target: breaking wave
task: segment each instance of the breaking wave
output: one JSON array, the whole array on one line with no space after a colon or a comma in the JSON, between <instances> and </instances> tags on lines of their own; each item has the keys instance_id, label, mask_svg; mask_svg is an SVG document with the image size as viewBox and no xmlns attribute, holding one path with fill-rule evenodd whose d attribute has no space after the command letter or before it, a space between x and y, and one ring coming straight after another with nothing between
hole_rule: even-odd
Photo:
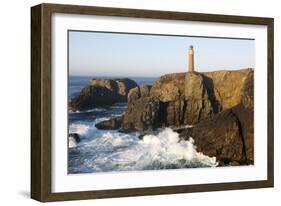
<instances>
[{"instance_id":1,"label":"breaking wave","mask_svg":"<svg viewBox=\"0 0 281 206\"><path fill-rule=\"evenodd\" d=\"M101 112L108 111L104 108L100 107L96 108L95 108L83 111L78 111L80 110L75 111L69 110L69 113L84 113L97 112Z\"/></svg>"},{"instance_id":2,"label":"breaking wave","mask_svg":"<svg viewBox=\"0 0 281 206\"><path fill-rule=\"evenodd\" d=\"M69 173L80 173L95 172L118 171L146 170L169 169L187 168L206 167L213 167L217 166L216 157L209 157L196 151L196 147L192 138L188 140L183 140L179 138L179 134L169 128L165 128L156 135L146 135L139 139L139 133L132 133L126 134L115 131L102 131L95 128L94 125L72 125L71 128L84 137L85 141L80 143L74 148L70 148L69 169Z\"/></svg>"}]
</instances>

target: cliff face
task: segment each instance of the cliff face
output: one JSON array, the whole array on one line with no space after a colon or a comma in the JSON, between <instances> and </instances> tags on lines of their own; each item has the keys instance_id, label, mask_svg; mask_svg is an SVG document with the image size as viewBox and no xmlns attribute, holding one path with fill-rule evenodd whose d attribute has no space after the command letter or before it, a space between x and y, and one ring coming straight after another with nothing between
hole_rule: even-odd
<instances>
[{"instance_id":1,"label":"cliff face","mask_svg":"<svg viewBox=\"0 0 281 206\"><path fill-rule=\"evenodd\" d=\"M253 83L253 70L249 69L243 69L245 70L233 71L220 71L204 73L182 73L165 75L156 80L151 89L148 86L145 93L140 91L144 88L136 88L130 91L128 95L129 102L127 111L125 115L123 124L125 131L136 130L142 130L147 127L140 125L145 124L145 113L153 107L153 112L155 115L151 118L157 118L158 125L152 125L152 129L159 126L171 126L194 125L203 120L212 118L215 115L222 111L234 107L240 103L252 104L252 98L248 96L245 96L244 85ZM242 102L242 98L244 95L244 102Z\"/></svg>"},{"instance_id":2,"label":"cliff face","mask_svg":"<svg viewBox=\"0 0 281 206\"><path fill-rule=\"evenodd\" d=\"M126 102L128 93L129 93L130 89L134 88L138 86L134 81L130 79L125 78L123 79L92 79L91 83L87 86L82 89L78 96L71 100L69 104L70 109L73 111L79 110L80 111L91 109L95 107L111 105L117 102Z\"/></svg>"},{"instance_id":3,"label":"cliff face","mask_svg":"<svg viewBox=\"0 0 281 206\"><path fill-rule=\"evenodd\" d=\"M211 156L215 156L220 165L231 164L235 165L248 164L253 164L254 161L253 156L254 149L253 145L253 112L252 108L246 108L243 104L239 104L231 108L227 109L219 113L212 118L200 122L193 127L184 129L178 131L183 139L188 139L189 137L193 137L198 151L202 152L206 155Z\"/></svg>"},{"instance_id":4,"label":"cliff face","mask_svg":"<svg viewBox=\"0 0 281 206\"><path fill-rule=\"evenodd\" d=\"M133 81L129 79L93 79L91 84L84 88L77 97L70 102L70 108L73 110L83 110L92 108L98 106L104 106L119 102L123 102L128 101L128 107L125 113L120 117L115 118L97 123L96 127L100 129L118 129L124 132L131 132L136 131L145 132L154 130L165 127L170 127L179 133L181 138L186 139L193 138L198 151L210 156L215 156L220 165L232 165L253 164L254 144L254 140L253 136L254 132L254 110L253 106L254 94L254 72L251 68L235 71L220 71L201 73L192 72L184 73L167 74L156 80L152 86L139 86Z\"/></svg>"},{"instance_id":5,"label":"cliff face","mask_svg":"<svg viewBox=\"0 0 281 206\"><path fill-rule=\"evenodd\" d=\"M180 130L179 133L182 138L187 139L191 136L193 137L197 146L197 150L209 156L215 156L221 165L228 164L240 165L243 164L254 164L254 114L253 101L254 97L253 72L251 72L244 81L241 90L241 95L237 95L239 98L239 103L234 106L224 110L213 116L212 118L201 121L193 127Z\"/></svg>"},{"instance_id":6,"label":"cliff face","mask_svg":"<svg viewBox=\"0 0 281 206\"><path fill-rule=\"evenodd\" d=\"M140 131L153 130L158 128L162 126L163 115L161 111L162 111L162 107L163 103L157 98L150 96L150 92L151 86L140 86L142 87L137 87L131 90L128 95L128 107L126 113L123 115L122 130L126 132L131 131Z\"/></svg>"},{"instance_id":7,"label":"cliff face","mask_svg":"<svg viewBox=\"0 0 281 206\"><path fill-rule=\"evenodd\" d=\"M241 95L244 83L253 73L253 69L244 69L236 71L225 71L227 70L210 72L198 73L195 72L191 73L180 73L168 74L161 77L153 84L151 91L151 95L158 97L161 101L166 102L175 100L178 97L183 96L187 88L187 96L192 96L192 92L198 92L199 87L195 88L193 84L196 76L197 76L197 82L201 81L201 84L203 81L205 87L213 99L211 100L219 101L221 109L227 109L237 104L241 101Z\"/></svg>"},{"instance_id":8,"label":"cliff face","mask_svg":"<svg viewBox=\"0 0 281 206\"><path fill-rule=\"evenodd\" d=\"M122 131L126 132L135 131L148 131L167 126L174 128L180 134L181 138L186 139L192 136L199 151L210 156L216 156L221 166L227 164L234 165L253 164L253 134L254 130L253 123L253 92L253 77L254 73L252 69L246 69L237 71L220 71L204 73L185 73L171 74L160 77L151 88L147 86L138 87L131 90L128 95L128 108L122 119ZM194 125L187 129L187 125Z\"/></svg>"},{"instance_id":9,"label":"cliff face","mask_svg":"<svg viewBox=\"0 0 281 206\"><path fill-rule=\"evenodd\" d=\"M207 82L210 88L213 88L214 94L216 99L220 104L222 110L230 108L240 103L242 100L243 95L245 95L244 88L245 88L245 84L247 84L251 83L252 85L253 86L253 75L254 73L252 69L242 69L244 70L234 71L229 71L207 72L202 74L207 78ZM253 90L253 88L254 87L249 87L250 90Z\"/></svg>"}]
</instances>

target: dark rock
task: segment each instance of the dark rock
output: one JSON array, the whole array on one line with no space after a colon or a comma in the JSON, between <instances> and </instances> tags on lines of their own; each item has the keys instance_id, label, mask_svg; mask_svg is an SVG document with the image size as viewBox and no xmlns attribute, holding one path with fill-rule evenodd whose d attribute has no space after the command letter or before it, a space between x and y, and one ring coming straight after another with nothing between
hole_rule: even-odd
<instances>
[{"instance_id":1,"label":"dark rock","mask_svg":"<svg viewBox=\"0 0 281 206\"><path fill-rule=\"evenodd\" d=\"M253 76L254 72L251 68L237 71L223 71L200 73L193 72L164 75L155 81L151 89L144 89L141 91L140 87L135 88L130 91L128 97L128 108L123 117L122 128L121 130L126 132L137 131L147 132L148 131L153 131L159 128L169 126L179 133L181 138L186 139L190 137L194 139L198 151L210 156L216 156L220 166L227 165L232 165L253 164L254 160L254 129L253 120L254 116L253 101L254 97L253 84Z\"/></svg>"},{"instance_id":2,"label":"dark rock","mask_svg":"<svg viewBox=\"0 0 281 206\"><path fill-rule=\"evenodd\" d=\"M125 96L128 102L128 107L122 118L116 119L117 118L98 123L96 127L102 129L117 129L122 128L118 131L126 132L139 131L143 132L140 139L146 134L154 131L159 128L168 126L178 132L181 138L186 139L193 138L198 151L210 156L216 156L220 166L233 165L254 164L254 118L253 98L254 100L253 81L254 73L252 69L246 69L235 71L223 71L200 73L193 72L164 75L154 82L153 86L139 86L123 81L117 80L112 81L106 80L93 80L90 88L83 88L90 91L82 91L77 101L79 106L74 108L86 108L89 106L106 104L124 100Z\"/></svg>"},{"instance_id":3,"label":"dark rock","mask_svg":"<svg viewBox=\"0 0 281 206\"><path fill-rule=\"evenodd\" d=\"M124 79L93 79L90 84L82 89L78 96L71 100L69 104L69 108L73 111L81 111L103 106L108 106L118 102L127 102L127 96L130 90L138 85L132 80L126 78Z\"/></svg>"},{"instance_id":4,"label":"dark rock","mask_svg":"<svg viewBox=\"0 0 281 206\"><path fill-rule=\"evenodd\" d=\"M163 119L162 114L163 116L162 109L162 104L157 98L145 97L135 100L133 104L128 104L128 108L123 117L122 127L122 131L124 132L139 131L154 130L158 128L163 124L162 119Z\"/></svg>"},{"instance_id":5,"label":"dark rock","mask_svg":"<svg viewBox=\"0 0 281 206\"><path fill-rule=\"evenodd\" d=\"M128 94L128 104L133 104L136 100L140 98L140 91L139 87L134 87L136 88L131 89Z\"/></svg>"},{"instance_id":6,"label":"dark rock","mask_svg":"<svg viewBox=\"0 0 281 206\"><path fill-rule=\"evenodd\" d=\"M98 86L106 88L111 91L118 94L123 97L126 98L130 89L131 89L138 86L135 81L132 80L127 78L123 78L121 79L92 79L91 81L91 85L94 86Z\"/></svg>"},{"instance_id":7,"label":"dark rock","mask_svg":"<svg viewBox=\"0 0 281 206\"><path fill-rule=\"evenodd\" d=\"M157 98L150 97L150 92L151 86L145 85L131 89L128 95L128 108L123 117L122 128L122 132L138 131L153 130L160 126L159 125L161 121L160 116L160 111L161 107L160 102Z\"/></svg>"},{"instance_id":8,"label":"dark rock","mask_svg":"<svg viewBox=\"0 0 281 206\"><path fill-rule=\"evenodd\" d=\"M240 164L240 163L236 161L233 161L228 164L231 166L239 166Z\"/></svg>"},{"instance_id":9,"label":"dark rock","mask_svg":"<svg viewBox=\"0 0 281 206\"><path fill-rule=\"evenodd\" d=\"M69 106L72 111L79 111L88 110L97 107L106 106L111 105L117 102L121 102L125 100L117 94L104 87L98 86L94 86L90 85L85 87L81 90L81 91L78 96L71 100Z\"/></svg>"},{"instance_id":10,"label":"dark rock","mask_svg":"<svg viewBox=\"0 0 281 206\"><path fill-rule=\"evenodd\" d=\"M214 96L222 110L226 109L231 108L240 103L241 103L242 99L242 95L244 91L244 85L249 81L248 83L253 82L253 78L252 78L254 73L253 69L247 68L249 69L244 69L233 71L225 70L212 72L208 72L200 73L205 77L205 81L207 85L207 88L210 88L210 90L213 90ZM211 80L211 82L209 81L207 80Z\"/></svg>"},{"instance_id":11,"label":"dark rock","mask_svg":"<svg viewBox=\"0 0 281 206\"><path fill-rule=\"evenodd\" d=\"M239 120L240 123L241 135L243 138L244 152L245 150L246 159L248 163L253 164L254 162L254 111L253 107L246 107L242 104L240 104L232 108L232 111L236 116Z\"/></svg>"},{"instance_id":12,"label":"dark rock","mask_svg":"<svg viewBox=\"0 0 281 206\"><path fill-rule=\"evenodd\" d=\"M139 87L136 87L130 90L128 94L128 104L133 105L136 100L141 98L148 97L150 95L150 91L151 87L150 85L143 85Z\"/></svg>"},{"instance_id":13,"label":"dark rock","mask_svg":"<svg viewBox=\"0 0 281 206\"><path fill-rule=\"evenodd\" d=\"M250 72L245 79L242 89L241 96L241 102L245 107L249 108L253 108L254 104L254 73L252 72Z\"/></svg>"},{"instance_id":14,"label":"dark rock","mask_svg":"<svg viewBox=\"0 0 281 206\"><path fill-rule=\"evenodd\" d=\"M73 137L76 142L80 142L81 140L79 134L75 133L69 133L69 139L71 137L72 139Z\"/></svg>"},{"instance_id":15,"label":"dark rock","mask_svg":"<svg viewBox=\"0 0 281 206\"><path fill-rule=\"evenodd\" d=\"M241 98L241 103L236 106L232 108L233 113L236 115L239 120L241 127L242 134L244 142L244 147L247 159L249 163L253 164L254 160L254 75L252 71L246 78L242 89Z\"/></svg>"},{"instance_id":16,"label":"dark rock","mask_svg":"<svg viewBox=\"0 0 281 206\"><path fill-rule=\"evenodd\" d=\"M216 156L220 166L229 165L254 164L254 111L253 107L254 95L254 86L253 71L248 71L243 77L242 86L237 84L237 87L241 87L239 94L232 94L237 96L231 99L228 95L225 99L229 98L227 104L239 102L238 104L217 114L208 120L203 121L191 128L181 131L180 136L186 139L190 136L194 138L197 149L207 155ZM223 105L223 96L221 96L221 101ZM221 93L225 93L223 91L221 88ZM231 96L232 93L229 91Z\"/></svg>"},{"instance_id":17,"label":"dark rock","mask_svg":"<svg viewBox=\"0 0 281 206\"><path fill-rule=\"evenodd\" d=\"M253 98L250 94L253 87L253 69L243 69L245 70L231 71L221 71L201 73L194 72L170 74L164 75L154 82L151 89L143 87L143 93L140 86L129 91L128 100L128 109L124 116L123 127L132 129L137 128L138 131L155 128L157 125L160 127L167 126L171 127L185 125L193 125L210 118L222 111L233 107L241 103L244 104L248 104L249 108L253 106ZM145 105L155 105L153 111L156 115L149 115ZM145 113L146 118L154 118L150 120L146 119L144 124L140 118L143 114L141 113ZM154 123L149 128L148 122L155 122L155 116L159 123Z\"/></svg>"},{"instance_id":18,"label":"dark rock","mask_svg":"<svg viewBox=\"0 0 281 206\"><path fill-rule=\"evenodd\" d=\"M143 140L143 137L147 135L152 135L157 136L155 135L159 134L160 130L155 130L153 131L149 131L141 132L138 137L140 140Z\"/></svg>"},{"instance_id":19,"label":"dark rock","mask_svg":"<svg viewBox=\"0 0 281 206\"><path fill-rule=\"evenodd\" d=\"M207 86L206 78L205 78L199 73L192 72L188 72L186 75L185 82L185 94L184 96L186 101L185 110L185 114L184 123L187 124L192 125L197 123L202 120L207 119L213 116L217 112L213 106L210 96L210 90Z\"/></svg>"},{"instance_id":20,"label":"dark rock","mask_svg":"<svg viewBox=\"0 0 281 206\"><path fill-rule=\"evenodd\" d=\"M179 99L184 95L185 89L185 77L186 73L174 73L172 74L167 74L161 77L153 83L150 93L150 96L158 98L161 102L167 102L174 101Z\"/></svg>"},{"instance_id":21,"label":"dark rock","mask_svg":"<svg viewBox=\"0 0 281 206\"><path fill-rule=\"evenodd\" d=\"M164 103L164 110L163 114L166 114L163 121L164 122L166 123L165 126L178 126L183 125L184 121L184 117L186 104L186 101L179 99L180 100L171 101Z\"/></svg>"},{"instance_id":22,"label":"dark rock","mask_svg":"<svg viewBox=\"0 0 281 206\"><path fill-rule=\"evenodd\" d=\"M209 156L215 156L220 163L220 165L230 165L234 162L239 162L239 164L253 164L253 135L252 131L253 125L253 110L245 107L241 104L240 104L230 109L228 109L216 115L212 118L201 122L191 128L188 128L180 132L180 137L184 139L193 138L198 151L203 153Z\"/></svg>"},{"instance_id":23,"label":"dark rock","mask_svg":"<svg viewBox=\"0 0 281 206\"><path fill-rule=\"evenodd\" d=\"M121 128L122 118L123 117L114 117L116 118L111 118L113 119L103 121L96 124L95 123L95 127L99 129L110 130L116 130Z\"/></svg>"}]
</instances>

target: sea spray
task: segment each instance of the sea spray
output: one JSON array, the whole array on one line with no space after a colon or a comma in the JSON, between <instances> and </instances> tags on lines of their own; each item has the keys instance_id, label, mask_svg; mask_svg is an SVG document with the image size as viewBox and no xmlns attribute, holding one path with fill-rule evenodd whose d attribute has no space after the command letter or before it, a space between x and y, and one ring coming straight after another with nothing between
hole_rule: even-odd
<instances>
[{"instance_id":1,"label":"sea spray","mask_svg":"<svg viewBox=\"0 0 281 206\"><path fill-rule=\"evenodd\" d=\"M69 148L75 148L77 146L77 142L74 137L70 136L69 138L68 145Z\"/></svg>"},{"instance_id":2,"label":"sea spray","mask_svg":"<svg viewBox=\"0 0 281 206\"><path fill-rule=\"evenodd\" d=\"M91 125L84 124L80 123L77 123L73 124L73 123L69 125L69 133L76 133L80 135L84 135L88 133L91 127Z\"/></svg>"},{"instance_id":3,"label":"sea spray","mask_svg":"<svg viewBox=\"0 0 281 206\"><path fill-rule=\"evenodd\" d=\"M70 157L69 167L70 173L100 172L113 171L153 170L162 169L194 168L197 167L213 167L217 166L216 159L215 157L209 157L196 151L196 147L192 138L188 140L181 140L178 133L167 127L156 135L144 135L141 141L138 137L139 133L131 133L127 134L116 131L102 131L88 128L87 132L84 134L87 139L91 139L91 141L86 142L78 147L70 149Z\"/></svg>"},{"instance_id":4,"label":"sea spray","mask_svg":"<svg viewBox=\"0 0 281 206\"><path fill-rule=\"evenodd\" d=\"M183 140L179 138L179 134L171 129L170 128L166 128L156 136L154 135L147 135L143 137L143 141L141 141L141 144L149 148L148 152L147 152L150 157L153 161L159 161L164 163L168 165L172 163L176 164L179 161L186 161L192 163L198 163L203 164L207 166L215 166L217 165L215 157L209 157L202 154L196 151L196 146L194 145L194 141L192 137L189 138L189 140Z\"/></svg>"},{"instance_id":5,"label":"sea spray","mask_svg":"<svg viewBox=\"0 0 281 206\"><path fill-rule=\"evenodd\" d=\"M192 138L186 141L179 138L179 134L170 129L171 128L166 128L157 135L146 135L136 144L132 147L118 154L117 159L122 160L126 160L126 165L128 165L128 170L160 169L182 168L193 167L213 167L217 165L215 157L209 157L197 152Z\"/></svg>"}]
</instances>

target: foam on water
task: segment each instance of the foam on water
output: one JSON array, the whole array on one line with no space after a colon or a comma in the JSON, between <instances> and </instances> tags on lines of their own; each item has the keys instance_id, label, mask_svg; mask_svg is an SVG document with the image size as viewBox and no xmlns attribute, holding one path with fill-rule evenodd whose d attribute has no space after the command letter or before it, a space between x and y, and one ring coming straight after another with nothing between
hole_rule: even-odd
<instances>
[{"instance_id":1,"label":"foam on water","mask_svg":"<svg viewBox=\"0 0 281 206\"><path fill-rule=\"evenodd\" d=\"M215 157L209 157L202 154L196 151L196 146L194 145L194 141L190 136L189 140L182 140L179 138L179 134L175 132L170 128L166 128L166 129L159 133L157 136L153 135L148 135L144 136L142 141L140 141L141 147L146 149L147 151L144 152L144 157L149 159L153 162L160 162L166 165L173 164L177 165L180 162L184 161L191 164L203 164L207 166L215 166L217 165Z\"/></svg>"},{"instance_id":2,"label":"foam on water","mask_svg":"<svg viewBox=\"0 0 281 206\"><path fill-rule=\"evenodd\" d=\"M84 124L80 123L73 123L69 125L69 133L76 133L80 135L84 135L87 134L91 126L91 125Z\"/></svg>"},{"instance_id":3,"label":"foam on water","mask_svg":"<svg viewBox=\"0 0 281 206\"><path fill-rule=\"evenodd\" d=\"M204 167L213 167L217 166L216 157L209 157L201 153L197 152L192 138L186 141L179 138L179 134L168 128L166 128L156 135L145 135L141 140L138 138L139 134L135 133L126 134L115 131L110 131L100 132L100 130L94 129L89 129L86 135L91 140L75 148L73 158L70 158L69 167L70 173L118 171L146 170L165 169Z\"/></svg>"},{"instance_id":4,"label":"foam on water","mask_svg":"<svg viewBox=\"0 0 281 206\"><path fill-rule=\"evenodd\" d=\"M75 148L77 145L77 143L74 137L69 137L68 146L70 148Z\"/></svg>"},{"instance_id":5,"label":"foam on water","mask_svg":"<svg viewBox=\"0 0 281 206\"><path fill-rule=\"evenodd\" d=\"M88 109L90 110L80 111L78 110L74 112L75 111L70 110L69 113L82 113L97 112L101 112L106 111L106 109L101 107L96 107L98 108Z\"/></svg>"},{"instance_id":6,"label":"foam on water","mask_svg":"<svg viewBox=\"0 0 281 206\"><path fill-rule=\"evenodd\" d=\"M69 133L78 133L80 141L76 142L74 137L69 137L68 164L68 172L71 174L80 173L124 171L143 170L169 169L182 168L207 167L214 167L217 165L215 157L209 157L196 151L196 147L192 138L188 140L181 140L178 134L168 127L159 132L152 135L146 135L139 139L140 133L128 133L130 134L121 133L116 130L100 130L95 127L95 123L121 115L126 109L126 103L120 103L109 106L96 108L85 111L73 112L69 111ZM83 87L87 85L92 77L70 77L70 99L78 94ZM155 78L132 78L140 85L144 84L151 85Z\"/></svg>"},{"instance_id":7,"label":"foam on water","mask_svg":"<svg viewBox=\"0 0 281 206\"><path fill-rule=\"evenodd\" d=\"M97 129L95 126L95 124L101 121L107 120L110 118L99 118L97 119L96 119L91 122L78 122L69 124L69 133L77 133L81 139L82 140L90 140L95 137L99 136L105 132L102 130Z\"/></svg>"}]
</instances>

